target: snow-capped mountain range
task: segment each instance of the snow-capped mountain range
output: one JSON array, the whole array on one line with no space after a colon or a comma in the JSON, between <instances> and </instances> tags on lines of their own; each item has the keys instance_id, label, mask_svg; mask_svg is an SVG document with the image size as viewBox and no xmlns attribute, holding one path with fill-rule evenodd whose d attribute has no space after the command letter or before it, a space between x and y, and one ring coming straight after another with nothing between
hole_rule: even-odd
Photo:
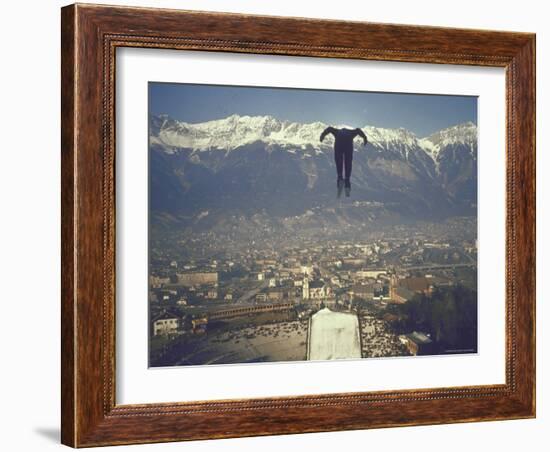
<instances>
[{"instance_id":1,"label":"snow-capped mountain range","mask_svg":"<svg viewBox=\"0 0 550 452\"><path fill-rule=\"evenodd\" d=\"M232 115L226 118L199 123L189 123L175 120L166 115L152 117L150 143L162 146L167 153L173 153L182 148L192 149L196 151L213 150L232 150L258 141L292 150L311 148L318 150L330 150L334 139L329 135L322 144L319 140L320 133L329 125L321 122L303 123L279 120L271 116L246 116ZM473 147L477 140L477 127L471 121L445 129L423 138L419 138L413 133L403 128L393 129L383 128L366 125L362 128L373 146L385 150L396 145L402 147L420 147L435 159L440 150L450 145L463 144Z\"/></svg>"},{"instance_id":2,"label":"snow-capped mountain range","mask_svg":"<svg viewBox=\"0 0 550 452\"><path fill-rule=\"evenodd\" d=\"M427 137L420 139L419 142L420 146L436 159L441 150L449 146L462 146L471 150L477 149L477 128L475 124L471 122L466 122L434 133Z\"/></svg>"},{"instance_id":3,"label":"snow-capped mountain range","mask_svg":"<svg viewBox=\"0 0 550 452\"><path fill-rule=\"evenodd\" d=\"M277 215L299 214L316 205L329 205L334 202L335 172L332 148L333 138L329 135L322 144L319 140L320 134L328 125L321 122L305 123L282 121L270 116L244 116L232 115L226 118L194 124L178 121L165 115L150 117L149 143L151 162L151 198L153 210L175 214L184 212L191 215L206 208L213 212L216 208L247 212L270 211ZM360 139L356 140L352 173L353 199L359 201L374 201L391 207L401 214L410 216L471 214L477 202L477 126L470 122L444 129L427 137L420 138L406 129L386 129L367 125L362 128L369 140L365 147Z\"/></svg>"}]
</instances>

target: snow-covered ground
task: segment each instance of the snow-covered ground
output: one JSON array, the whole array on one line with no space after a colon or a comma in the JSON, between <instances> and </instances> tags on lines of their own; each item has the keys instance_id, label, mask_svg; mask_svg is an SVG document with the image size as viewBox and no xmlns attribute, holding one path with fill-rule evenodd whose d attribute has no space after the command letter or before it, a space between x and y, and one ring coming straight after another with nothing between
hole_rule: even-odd
<instances>
[{"instance_id":1,"label":"snow-covered ground","mask_svg":"<svg viewBox=\"0 0 550 452\"><path fill-rule=\"evenodd\" d=\"M308 338L308 348L307 359L312 360L352 359L361 358L361 351L359 325L357 315L350 313L334 312L325 307L311 317Z\"/></svg>"}]
</instances>

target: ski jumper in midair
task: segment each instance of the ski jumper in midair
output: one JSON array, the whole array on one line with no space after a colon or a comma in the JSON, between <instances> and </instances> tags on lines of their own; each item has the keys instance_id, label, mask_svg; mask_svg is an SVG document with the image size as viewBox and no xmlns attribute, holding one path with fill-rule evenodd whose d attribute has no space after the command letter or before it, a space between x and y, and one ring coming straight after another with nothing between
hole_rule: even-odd
<instances>
[{"instance_id":1,"label":"ski jumper in midair","mask_svg":"<svg viewBox=\"0 0 550 452\"><path fill-rule=\"evenodd\" d=\"M363 144L367 145L367 138L363 131L360 128L352 129L328 127L322 132L320 139L321 143L328 134L332 134L335 138L334 149L334 153L337 175L337 186L340 190L344 184L347 190L346 194L349 195L347 191L351 188L350 179L352 170L353 148L353 141L355 137L360 136L363 140Z\"/></svg>"}]
</instances>

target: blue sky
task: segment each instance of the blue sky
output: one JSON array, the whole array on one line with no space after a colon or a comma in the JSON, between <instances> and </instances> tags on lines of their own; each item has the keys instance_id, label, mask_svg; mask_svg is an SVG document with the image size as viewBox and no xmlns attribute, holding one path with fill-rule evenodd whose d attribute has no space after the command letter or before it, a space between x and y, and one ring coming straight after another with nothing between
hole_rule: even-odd
<instances>
[{"instance_id":1,"label":"blue sky","mask_svg":"<svg viewBox=\"0 0 550 452\"><path fill-rule=\"evenodd\" d=\"M154 115L165 114L182 121L193 123L223 118L233 114L244 115L270 115L282 120L305 122L321 121L328 124L339 125L344 124L354 127L369 125L380 127L393 128L403 127L422 137L447 127L468 121L477 122L477 97L415 94L338 91L283 88L267 88L149 82L149 110Z\"/></svg>"}]
</instances>

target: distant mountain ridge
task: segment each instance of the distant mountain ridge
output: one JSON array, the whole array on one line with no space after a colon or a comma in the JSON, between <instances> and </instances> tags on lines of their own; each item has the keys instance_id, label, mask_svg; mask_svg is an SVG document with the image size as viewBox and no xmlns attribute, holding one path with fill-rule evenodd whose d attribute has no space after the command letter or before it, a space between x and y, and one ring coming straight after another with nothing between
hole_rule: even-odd
<instances>
[{"instance_id":1,"label":"distant mountain ridge","mask_svg":"<svg viewBox=\"0 0 550 452\"><path fill-rule=\"evenodd\" d=\"M321 122L303 123L279 120L271 116L240 116L235 114L226 118L199 123L189 123L175 120L166 115L155 116L151 117L151 143L163 146L168 153L176 152L178 148L189 148L195 150L231 150L261 140L267 144L285 147L297 147L310 146L316 149L330 149L332 144L330 135L323 144L318 140L322 131L330 125ZM438 132L424 138L419 138L413 133L404 128L390 129L366 125L362 127L369 138L369 142L377 147L386 148L391 145L410 146L418 145L431 155L436 154L440 147L455 142L471 142L477 138L477 127L471 121Z\"/></svg>"},{"instance_id":2,"label":"distant mountain ridge","mask_svg":"<svg viewBox=\"0 0 550 452\"><path fill-rule=\"evenodd\" d=\"M154 212L192 217L207 209L211 212L239 212L247 215L262 212L275 216L301 215L314 206L333 206L335 197L335 174L331 135L322 144L318 138L327 125L321 122L305 123L282 121L270 116L246 116L232 115L226 118L194 124L178 121L165 115L150 117L149 147L150 151L151 207ZM451 127L422 138L405 129L387 129L367 125L362 128L370 142L364 147L358 141L355 147L352 180L352 198L357 201L372 201L380 203L403 217L442 216L474 213L477 201L477 126L470 122Z\"/></svg>"},{"instance_id":3,"label":"distant mountain ridge","mask_svg":"<svg viewBox=\"0 0 550 452\"><path fill-rule=\"evenodd\" d=\"M434 133L427 137L420 139L420 145L436 159L441 150L449 146L460 145L467 147L471 150L477 149L477 128L474 123L470 122L459 124Z\"/></svg>"}]
</instances>

